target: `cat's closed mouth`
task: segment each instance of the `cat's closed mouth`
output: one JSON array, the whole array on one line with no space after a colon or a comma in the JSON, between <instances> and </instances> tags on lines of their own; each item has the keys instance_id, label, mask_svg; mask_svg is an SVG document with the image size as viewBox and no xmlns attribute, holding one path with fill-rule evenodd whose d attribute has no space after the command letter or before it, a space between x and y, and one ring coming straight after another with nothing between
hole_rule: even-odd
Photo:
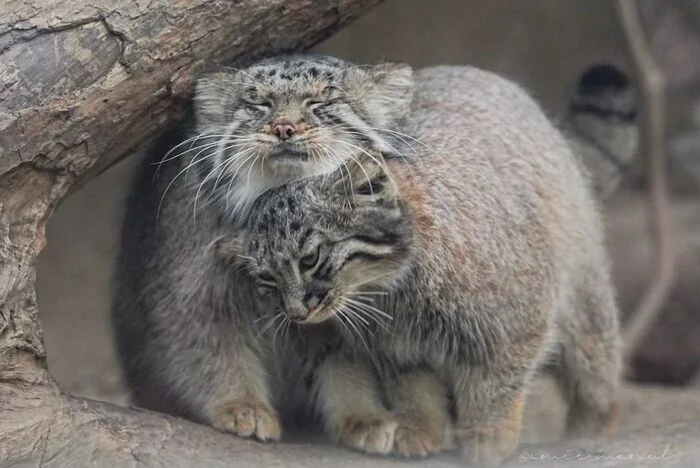
<instances>
[{"instance_id":1,"label":"cat's closed mouth","mask_svg":"<svg viewBox=\"0 0 700 468\"><path fill-rule=\"evenodd\" d=\"M284 141L277 144L272 147L269 156L276 158L288 158L306 160L308 159L308 154L305 143Z\"/></svg>"}]
</instances>

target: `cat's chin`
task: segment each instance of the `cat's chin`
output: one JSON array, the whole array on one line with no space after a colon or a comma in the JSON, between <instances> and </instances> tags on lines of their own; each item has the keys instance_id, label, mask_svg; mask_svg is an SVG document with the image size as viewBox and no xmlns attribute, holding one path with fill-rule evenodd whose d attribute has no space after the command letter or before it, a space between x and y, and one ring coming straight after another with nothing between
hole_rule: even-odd
<instances>
[{"instance_id":1,"label":"cat's chin","mask_svg":"<svg viewBox=\"0 0 700 468\"><path fill-rule=\"evenodd\" d=\"M284 183L294 181L304 177L307 175L309 162L291 158L292 157L268 157L263 164L262 172L271 176L277 180L284 181Z\"/></svg>"},{"instance_id":2,"label":"cat's chin","mask_svg":"<svg viewBox=\"0 0 700 468\"><path fill-rule=\"evenodd\" d=\"M327 174L336 170L339 166L341 158L324 158L320 156L318 151L313 151L309 152L309 145L305 142L282 142L271 146L268 150L266 155L262 160L262 172L274 174L275 178L289 182L304 178Z\"/></svg>"},{"instance_id":3,"label":"cat's chin","mask_svg":"<svg viewBox=\"0 0 700 468\"><path fill-rule=\"evenodd\" d=\"M269 151L268 159L272 160L287 161L308 161L309 157L308 149L306 143L296 142L289 142L285 141L276 144L271 147Z\"/></svg>"},{"instance_id":4,"label":"cat's chin","mask_svg":"<svg viewBox=\"0 0 700 468\"><path fill-rule=\"evenodd\" d=\"M286 183L293 182L301 179L323 175L332 172L339 167L334 164L323 164L311 161L307 159L295 159L292 157L269 157L264 162L260 172L265 175L265 177L275 181L275 185L282 185Z\"/></svg>"},{"instance_id":5,"label":"cat's chin","mask_svg":"<svg viewBox=\"0 0 700 468\"><path fill-rule=\"evenodd\" d=\"M318 325L327 322L331 319L336 316L336 307L331 305L329 306L324 306L319 310L311 313L302 319L289 319L293 322L299 325L308 326Z\"/></svg>"}]
</instances>

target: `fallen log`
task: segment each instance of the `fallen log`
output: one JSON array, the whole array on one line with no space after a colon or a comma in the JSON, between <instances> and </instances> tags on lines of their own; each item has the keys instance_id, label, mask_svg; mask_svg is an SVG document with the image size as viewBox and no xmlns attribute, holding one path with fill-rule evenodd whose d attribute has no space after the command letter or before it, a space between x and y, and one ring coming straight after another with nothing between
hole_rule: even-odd
<instances>
[{"instance_id":1,"label":"fallen log","mask_svg":"<svg viewBox=\"0 0 700 468\"><path fill-rule=\"evenodd\" d=\"M365 468L385 468L417 464L393 458L380 458L354 452L345 448L320 442L264 443L243 439L181 419L146 411L116 407L108 404L72 398L62 394L49 385L20 385L4 382L0 384L0 404L12 397L13 411L4 411L1 428L16 427L10 434L13 445L7 445L7 432L0 433L0 466L120 466L207 467L232 467L259 468L273 466L296 468L323 468L333 466ZM669 426L633 431L613 439L567 441L522 445L503 468L530 467L558 468L625 467L650 466L664 468L695 468L700 460L700 422L681 422ZM455 453L447 452L420 464L434 468L447 468L461 465Z\"/></svg>"}]
</instances>

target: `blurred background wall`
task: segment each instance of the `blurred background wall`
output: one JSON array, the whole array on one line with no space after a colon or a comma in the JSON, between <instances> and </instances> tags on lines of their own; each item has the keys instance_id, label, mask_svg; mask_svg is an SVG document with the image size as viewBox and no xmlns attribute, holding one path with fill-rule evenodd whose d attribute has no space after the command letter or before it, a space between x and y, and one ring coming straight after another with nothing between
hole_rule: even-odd
<instances>
[{"instance_id":1,"label":"blurred background wall","mask_svg":"<svg viewBox=\"0 0 700 468\"><path fill-rule=\"evenodd\" d=\"M360 62L403 61L417 67L439 64L468 64L494 71L516 80L538 99L553 118L561 116L579 76L589 65L605 61L627 70L626 51L612 3L607 0L528 1L498 0L389 0L318 47L317 51ZM134 155L101 175L70 197L59 209L48 225L48 244L40 258L38 272L39 298L51 371L64 388L77 395L123 403L125 399L115 361L107 317L111 293L110 280L122 213L122 206L131 173L140 155ZM680 280L662 321L636 361L638 379L672 383L686 382L697 369L700 361L700 294L696 285L700 284L700 211L691 189L674 203L674 223L680 231L676 244L681 251ZM622 308L627 311L634 306L654 266L646 233L645 200L637 190L623 190L606 207L609 241ZM682 90L672 95L671 126L677 134L692 128L693 108L692 92L700 95L698 82L685 78ZM679 173L682 180L691 170L681 164ZM696 106L697 117L700 128L700 106ZM671 54L668 59L683 60Z\"/></svg>"}]
</instances>

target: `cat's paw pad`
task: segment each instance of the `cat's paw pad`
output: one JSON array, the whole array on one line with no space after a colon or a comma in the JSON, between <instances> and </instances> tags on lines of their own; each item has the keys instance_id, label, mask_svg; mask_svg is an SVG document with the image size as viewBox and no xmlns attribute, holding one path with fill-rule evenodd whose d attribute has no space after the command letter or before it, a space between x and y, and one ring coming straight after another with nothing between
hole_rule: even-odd
<instances>
[{"instance_id":1,"label":"cat's paw pad","mask_svg":"<svg viewBox=\"0 0 700 468\"><path fill-rule=\"evenodd\" d=\"M395 441L395 435L398 424L396 420L390 415L370 415L368 416L352 416L345 419L340 428L339 435L341 442L350 447L372 454L380 454L385 455L391 453L393 449Z\"/></svg>"},{"instance_id":2,"label":"cat's paw pad","mask_svg":"<svg viewBox=\"0 0 700 468\"><path fill-rule=\"evenodd\" d=\"M266 405L253 400L243 399L239 399L220 405L214 412L212 419L212 425L216 428L223 431L230 432L242 437L254 437L262 441L278 441L281 436L281 424L275 411Z\"/></svg>"},{"instance_id":3,"label":"cat's paw pad","mask_svg":"<svg viewBox=\"0 0 700 468\"><path fill-rule=\"evenodd\" d=\"M412 424L402 424L397 427L395 434L395 441L394 452L399 455L406 457L424 457L439 452L442 446L442 431L438 429L426 427L422 427Z\"/></svg>"}]
</instances>

